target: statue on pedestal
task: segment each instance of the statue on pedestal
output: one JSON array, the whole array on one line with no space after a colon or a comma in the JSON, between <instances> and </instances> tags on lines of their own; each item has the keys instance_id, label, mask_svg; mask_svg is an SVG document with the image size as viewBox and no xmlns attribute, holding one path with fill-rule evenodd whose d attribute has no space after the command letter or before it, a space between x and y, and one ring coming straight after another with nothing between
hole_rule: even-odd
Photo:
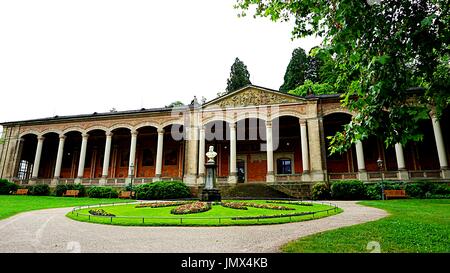
<instances>
[{"instance_id":1,"label":"statue on pedestal","mask_svg":"<svg viewBox=\"0 0 450 273\"><path fill-rule=\"evenodd\" d=\"M219 189L216 188L216 168L217 166L214 160L214 159L217 155L217 154L214 150L214 146L210 146L209 151L205 154L208 158L208 160L206 164L205 165L206 171L206 175L205 184L201 194L201 200L204 201L208 202L217 201L221 201L221 197Z\"/></svg>"}]
</instances>

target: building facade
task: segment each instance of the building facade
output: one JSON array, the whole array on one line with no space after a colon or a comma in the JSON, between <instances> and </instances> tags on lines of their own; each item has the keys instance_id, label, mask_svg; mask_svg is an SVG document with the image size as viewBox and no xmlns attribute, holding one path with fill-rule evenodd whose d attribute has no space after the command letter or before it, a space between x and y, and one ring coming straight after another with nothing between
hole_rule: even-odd
<instances>
[{"instance_id":1,"label":"building facade","mask_svg":"<svg viewBox=\"0 0 450 273\"><path fill-rule=\"evenodd\" d=\"M450 119L448 109L439 120L430 113L430 119L419 125L424 134L424 141L386 148L376 136L357 143L342 155L328 155L328 138L350 121L353 114L341 107L338 95L330 95L299 97L256 86L249 86L200 105L194 101L191 105L184 107L149 109L70 116L57 116L50 118L2 123L4 143L0 145L0 176L20 184L46 183L54 186L61 183L80 183L86 185L124 186L131 182L138 184L158 180L181 180L192 188L203 185L205 172L205 153L211 145L217 153L217 173L219 185L234 185L238 183L309 184L320 181L348 179L359 179L365 181L426 179L441 181L450 179L448 160L450 156ZM383 162L381 170L377 164L378 158Z\"/></svg>"}]
</instances>

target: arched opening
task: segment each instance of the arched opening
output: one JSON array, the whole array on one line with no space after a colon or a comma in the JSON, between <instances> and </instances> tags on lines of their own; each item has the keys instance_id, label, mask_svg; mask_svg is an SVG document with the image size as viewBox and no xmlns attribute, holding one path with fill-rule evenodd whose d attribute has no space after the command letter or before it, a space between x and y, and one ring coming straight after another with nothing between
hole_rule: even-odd
<instances>
[{"instance_id":1,"label":"arched opening","mask_svg":"<svg viewBox=\"0 0 450 273\"><path fill-rule=\"evenodd\" d=\"M156 158L157 150L157 139L158 135L157 132L157 128L149 126L138 128L136 155L135 164L136 168L135 171L136 177L143 178L155 177Z\"/></svg>"},{"instance_id":2,"label":"arched opening","mask_svg":"<svg viewBox=\"0 0 450 273\"><path fill-rule=\"evenodd\" d=\"M229 123L225 121L211 121L205 125L205 151L208 151L208 146L214 146L214 151L216 151L218 155L216 159L217 169L217 176L219 181L225 181L229 175L230 166L229 162L230 154L230 130ZM205 162L207 160L205 155Z\"/></svg>"},{"instance_id":3,"label":"arched opening","mask_svg":"<svg viewBox=\"0 0 450 273\"><path fill-rule=\"evenodd\" d=\"M87 132L89 136L88 139L86 149L85 163L83 173L83 178L101 178L102 176L103 160L104 156L105 144L106 140L105 131L97 129Z\"/></svg>"},{"instance_id":4,"label":"arched opening","mask_svg":"<svg viewBox=\"0 0 450 273\"><path fill-rule=\"evenodd\" d=\"M300 128L299 120L297 117L289 116L282 116L272 121L273 142L274 150L274 162L275 166L274 170L276 175L282 175L301 174L303 171Z\"/></svg>"},{"instance_id":5,"label":"arched opening","mask_svg":"<svg viewBox=\"0 0 450 273\"><path fill-rule=\"evenodd\" d=\"M361 142L363 143L364 155L366 171L371 172L378 172L379 168L377 162L378 158L379 159L383 160L383 171L396 171L398 170L396 158L395 149L393 146L386 148L382 140L377 138L376 136L371 136Z\"/></svg>"},{"instance_id":6,"label":"arched opening","mask_svg":"<svg viewBox=\"0 0 450 273\"><path fill-rule=\"evenodd\" d=\"M175 124L164 127L163 153L162 160L162 177L178 179L181 180L183 176L184 166L184 140L186 139L183 125Z\"/></svg>"},{"instance_id":7,"label":"arched opening","mask_svg":"<svg viewBox=\"0 0 450 273\"><path fill-rule=\"evenodd\" d=\"M255 118L247 118L237 121L236 126L236 155L238 173L242 178L238 177L238 181L244 179L245 182L266 182L267 170L266 129L266 125L264 120ZM244 174L239 174L240 170ZM273 147L276 147L275 142Z\"/></svg>"},{"instance_id":8,"label":"arched opening","mask_svg":"<svg viewBox=\"0 0 450 273\"><path fill-rule=\"evenodd\" d=\"M79 156L81 145L81 133L77 131L72 131L65 134L66 137L64 145L63 157L62 158L60 178L75 178L77 175L77 170L78 166Z\"/></svg>"},{"instance_id":9,"label":"arched opening","mask_svg":"<svg viewBox=\"0 0 450 273\"><path fill-rule=\"evenodd\" d=\"M111 148L110 162L109 169L109 173L108 177L113 178L124 178L128 177L129 165L130 150L131 136L130 130L126 128L117 128L112 131L113 135L112 137Z\"/></svg>"},{"instance_id":10,"label":"arched opening","mask_svg":"<svg viewBox=\"0 0 450 273\"><path fill-rule=\"evenodd\" d=\"M329 148L330 144L329 136L334 136L338 131L342 131L344 125L348 124L351 120L351 115L344 113L335 113L324 116L323 123L325 137L326 157L326 164L328 173L332 176L333 173L354 173L358 171L356 160L356 152L353 144L352 148L341 154L337 153L331 155Z\"/></svg>"},{"instance_id":11,"label":"arched opening","mask_svg":"<svg viewBox=\"0 0 450 273\"><path fill-rule=\"evenodd\" d=\"M52 132L43 135L45 138L43 142L42 151L39 168L38 175L39 178L48 179L53 178L55 168L56 164L57 153L59 144L59 134Z\"/></svg>"},{"instance_id":12,"label":"arched opening","mask_svg":"<svg viewBox=\"0 0 450 273\"><path fill-rule=\"evenodd\" d=\"M37 136L33 134L27 134L22 137L20 156L17 172L17 178L22 181L26 181L30 179L32 175L32 172L34 164L34 160L36 152L37 144Z\"/></svg>"}]
</instances>

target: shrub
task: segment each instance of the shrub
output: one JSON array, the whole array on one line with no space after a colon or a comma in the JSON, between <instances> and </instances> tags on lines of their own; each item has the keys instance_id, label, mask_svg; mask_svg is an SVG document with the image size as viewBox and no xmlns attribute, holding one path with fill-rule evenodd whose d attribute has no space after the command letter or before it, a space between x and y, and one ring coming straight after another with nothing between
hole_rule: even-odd
<instances>
[{"instance_id":1,"label":"shrub","mask_svg":"<svg viewBox=\"0 0 450 273\"><path fill-rule=\"evenodd\" d=\"M211 206L206 202L202 202L199 201L195 202L191 202L191 203L179 206L178 207L171 210L171 214L185 214L198 213L207 211L211 209Z\"/></svg>"},{"instance_id":2,"label":"shrub","mask_svg":"<svg viewBox=\"0 0 450 273\"><path fill-rule=\"evenodd\" d=\"M366 184L365 187L365 195L366 199L373 200L380 200L382 199L381 194L382 191L381 186L382 183L376 183L372 184ZM384 181L383 184L385 190L397 190L404 189L405 187L405 182L388 181Z\"/></svg>"},{"instance_id":3,"label":"shrub","mask_svg":"<svg viewBox=\"0 0 450 273\"><path fill-rule=\"evenodd\" d=\"M446 195L450 195L450 188L448 185L444 184L433 183L426 181L423 181L419 182L407 184L405 189L408 196L416 198L433 198L433 196L435 196L441 198L445 197Z\"/></svg>"},{"instance_id":4,"label":"shrub","mask_svg":"<svg viewBox=\"0 0 450 273\"><path fill-rule=\"evenodd\" d=\"M118 197L118 193L117 190L111 187L101 187L93 186L88 189L87 192L88 197L93 198L116 198Z\"/></svg>"},{"instance_id":5,"label":"shrub","mask_svg":"<svg viewBox=\"0 0 450 273\"><path fill-rule=\"evenodd\" d=\"M364 183L358 180L350 180L346 181L337 181L331 184L331 195L333 199L340 200L357 200L364 199L366 194L365 189Z\"/></svg>"},{"instance_id":6,"label":"shrub","mask_svg":"<svg viewBox=\"0 0 450 273\"><path fill-rule=\"evenodd\" d=\"M56 186L55 192L56 196L62 196L66 191L67 190L79 190L79 195L80 197L85 196L86 192L86 187L80 184L60 184Z\"/></svg>"},{"instance_id":7,"label":"shrub","mask_svg":"<svg viewBox=\"0 0 450 273\"><path fill-rule=\"evenodd\" d=\"M135 206L135 208L156 208L174 206L184 205L192 202L190 201L170 201L166 202L161 202L143 203Z\"/></svg>"},{"instance_id":8,"label":"shrub","mask_svg":"<svg viewBox=\"0 0 450 273\"><path fill-rule=\"evenodd\" d=\"M140 185L135 188L137 198L140 199L150 200L161 199L166 199L187 198L192 196L189 189L183 182L177 181L159 181L156 182Z\"/></svg>"},{"instance_id":9,"label":"shrub","mask_svg":"<svg viewBox=\"0 0 450 273\"><path fill-rule=\"evenodd\" d=\"M14 192L18 189L18 185L17 185L14 183L7 181L9 180L4 179L0 179L0 195L5 195L10 194Z\"/></svg>"},{"instance_id":10,"label":"shrub","mask_svg":"<svg viewBox=\"0 0 450 273\"><path fill-rule=\"evenodd\" d=\"M29 187L29 191L31 195L40 196L48 196L50 193L50 189L49 185L45 184L39 184L37 185L31 186Z\"/></svg>"},{"instance_id":11,"label":"shrub","mask_svg":"<svg viewBox=\"0 0 450 273\"><path fill-rule=\"evenodd\" d=\"M323 182L319 182L319 183L314 184L311 191L313 201L314 200L327 200L331 198L331 192L330 188L328 184Z\"/></svg>"}]
</instances>

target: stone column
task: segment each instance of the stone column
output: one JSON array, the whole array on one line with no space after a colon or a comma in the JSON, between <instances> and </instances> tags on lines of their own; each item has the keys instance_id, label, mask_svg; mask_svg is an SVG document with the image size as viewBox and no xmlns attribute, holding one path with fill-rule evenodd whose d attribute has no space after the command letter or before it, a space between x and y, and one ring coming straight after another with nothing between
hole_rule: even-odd
<instances>
[{"instance_id":1,"label":"stone column","mask_svg":"<svg viewBox=\"0 0 450 273\"><path fill-rule=\"evenodd\" d=\"M61 171L62 160L63 158L64 145L66 137L65 135L60 135L59 138L59 142L57 156L55 168L54 173L54 179L59 179ZM57 181L51 181L54 183Z\"/></svg>"},{"instance_id":2,"label":"stone column","mask_svg":"<svg viewBox=\"0 0 450 273\"><path fill-rule=\"evenodd\" d=\"M441 170L442 174L442 178L450 178L450 171L448 167L448 163L446 153L443 137L441 128L439 120L436 117L434 113L431 113L431 117L434 134L439 160Z\"/></svg>"},{"instance_id":3,"label":"stone column","mask_svg":"<svg viewBox=\"0 0 450 273\"><path fill-rule=\"evenodd\" d=\"M83 134L82 137L81 149L80 153L79 160L77 175L77 180L76 180L78 183L78 180L82 180L82 179L84 175L85 162L87 146L87 143L89 135L87 134Z\"/></svg>"},{"instance_id":4,"label":"stone column","mask_svg":"<svg viewBox=\"0 0 450 273\"><path fill-rule=\"evenodd\" d=\"M303 173L308 173L309 171L309 153L308 144L307 127L306 120L301 120L300 123L301 144L302 153L302 157Z\"/></svg>"},{"instance_id":5,"label":"stone column","mask_svg":"<svg viewBox=\"0 0 450 273\"><path fill-rule=\"evenodd\" d=\"M198 160L199 164L198 167L199 177L202 178L205 176L205 128L203 125L200 129L199 136L199 156Z\"/></svg>"},{"instance_id":6,"label":"stone column","mask_svg":"<svg viewBox=\"0 0 450 273\"><path fill-rule=\"evenodd\" d=\"M310 170L309 177L304 175L302 178L303 181L307 181L308 178L311 181L325 181L325 174L323 166L322 155L322 147L321 134L323 133L320 128L319 118L311 118L307 120L307 125L308 144L310 160Z\"/></svg>"},{"instance_id":7,"label":"stone column","mask_svg":"<svg viewBox=\"0 0 450 273\"><path fill-rule=\"evenodd\" d=\"M110 154L111 150L111 146L113 133L111 132L106 132L106 139L104 155L102 173L102 183L106 183L106 180L108 176L109 170Z\"/></svg>"},{"instance_id":8,"label":"stone column","mask_svg":"<svg viewBox=\"0 0 450 273\"><path fill-rule=\"evenodd\" d=\"M368 180L368 176L365 167L365 162L364 158L363 145L361 141L357 141L355 144L356 148L357 164L358 166L359 178L361 180L366 181Z\"/></svg>"},{"instance_id":9,"label":"stone column","mask_svg":"<svg viewBox=\"0 0 450 273\"><path fill-rule=\"evenodd\" d=\"M398 169L398 175L400 180L408 180L409 178L408 172L407 172L405 163L404 156L403 148L401 144L402 143L396 143L395 146L395 150L397 163Z\"/></svg>"},{"instance_id":10,"label":"stone column","mask_svg":"<svg viewBox=\"0 0 450 273\"><path fill-rule=\"evenodd\" d=\"M131 131L131 141L130 146L129 165L128 176L130 179L132 175L133 176L136 169L136 166L134 165L135 161L136 151L137 137L138 133L136 130L132 130L134 131ZM133 169L134 167L134 171Z\"/></svg>"},{"instance_id":11,"label":"stone column","mask_svg":"<svg viewBox=\"0 0 450 273\"><path fill-rule=\"evenodd\" d=\"M267 159L267 171L266 182L275 182L275 178L273 164L273 151L272 130L272 122L270 121L266 121L266 135L267 141L266 145Z\"/></svg>"},{"instance_id":12,"label":"stone column","mask_svg":"<svg viewBox=\"0 0 450 273\"><path fill-rule=\"evenodd\" d=\"M236 184L237 182L237 167L236 158L237 160L236 151L236 145L237 141L236 130L236 123L231 123L229 124L230 128L230 158L229 165L230 163L229 172L228 183L231 184Z\"/></svg>"},{"instance_id":13,"label":"stone column","mask_svg":"<svg viewBox=\"0 0 450 273\"><path fill-rule=\"evenodd\" d=\"M38 136L38 141L36 150L32 175L32 179L37 179L38 177L40 161L41 158L42 148L45 137L41 136Z\"/></svg>"},{"instance_id":14,"label":"stone column","mask_svg":"<svg viewBox=\"0 0 450 273\"><path fill-rule=\"evenodd\" d=\"M155 174L155 178L158 179L161 177L162 171L162 166L163 148L164 130L165 129L159 129L157 130L158 134L157 147L156 165Z\"/></svg>"}]
</instances>

